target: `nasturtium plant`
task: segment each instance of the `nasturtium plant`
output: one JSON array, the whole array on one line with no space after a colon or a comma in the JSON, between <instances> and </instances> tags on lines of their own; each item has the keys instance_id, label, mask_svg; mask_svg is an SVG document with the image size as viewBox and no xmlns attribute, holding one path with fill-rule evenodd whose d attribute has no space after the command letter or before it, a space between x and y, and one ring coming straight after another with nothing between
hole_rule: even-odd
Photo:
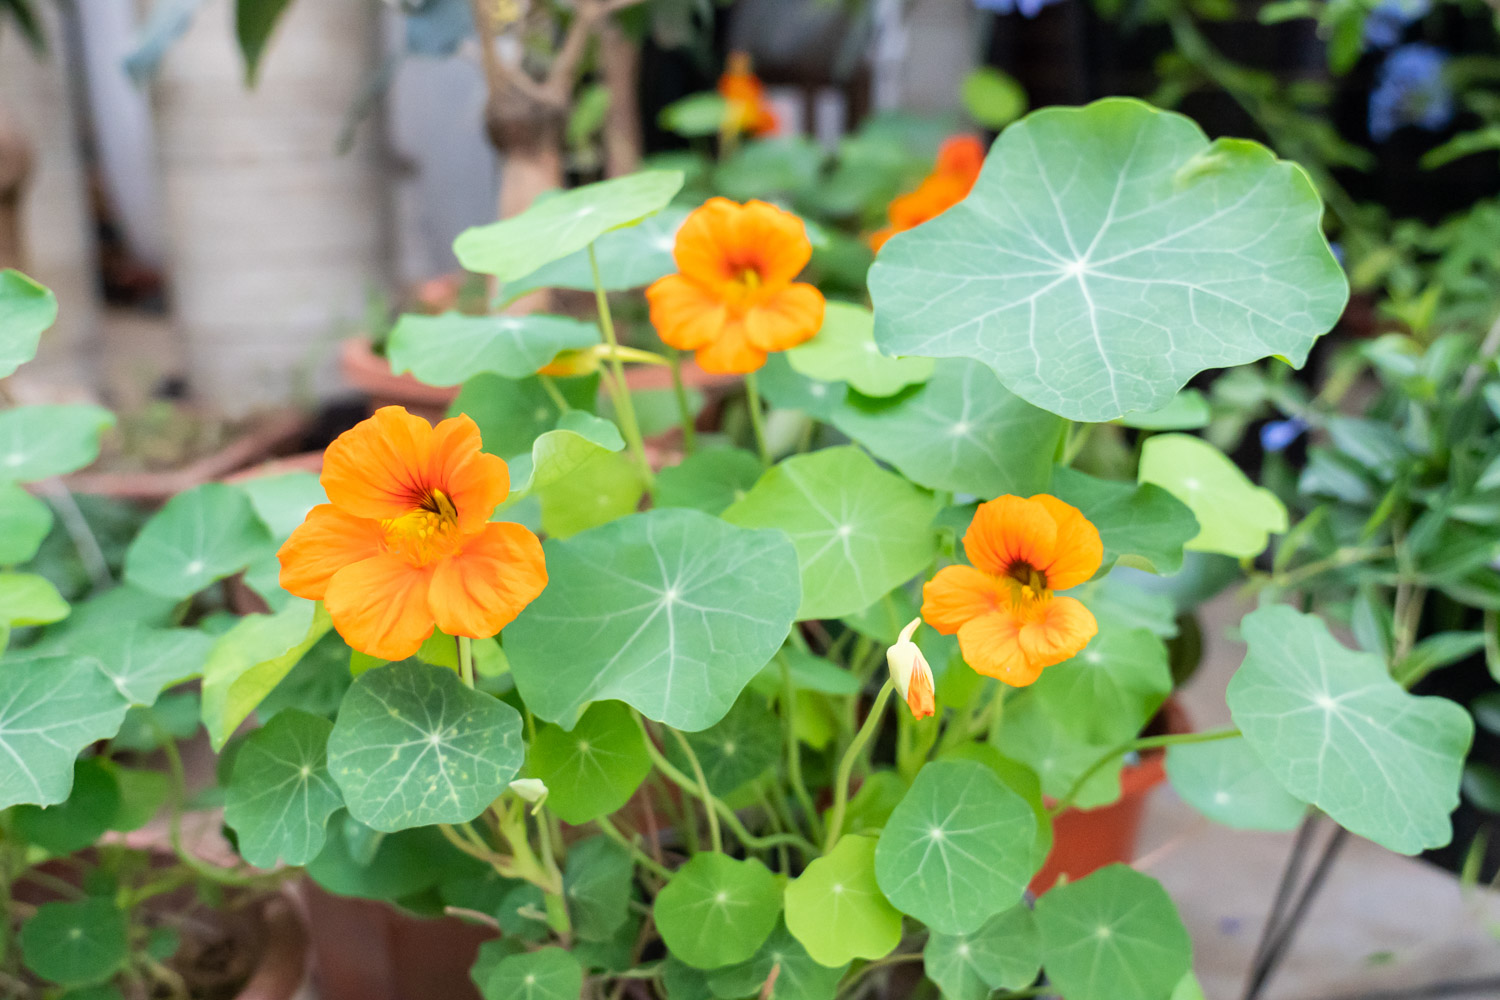
<instances>
[{"instance_id":1,"label":"nasturtium plant","mask_svg":"<svg viewBox=\"0 0 1500 1000\"><path fill-rule=\"evenodd\" d=\"M829 853L813 861L785 890L786 927L814 961L826 967L841 968L856 959L881 959L896 949L902 936L902 914L887 900L876 880L876 838L858 835L843 836Z\"/></svg>"},{"instance_id":2,"label":"nasturtium plant","mask_svg":"<svg viewBox=\"0 0 1500 1000\"><path fill-rule=\"evenodd\" d=\"M300 866L319 856L325 842L328 820L344 803L328 771L327 744L333 724L326 719L293 708L280 711L267 725L251 734L236 752L225 799L225 822L237 831L239 853L252 864L268 869L280 862Z\"/></svg>"},{"instance_id":3,"label":"nasturtium plant","mask_svg":"<svg viewBox=\"0 0 1500 1000\"><path fill-rule=\"evenodd\" d=\"M91 405L73 404L69 405L39 405L0 411L0 482L31 482L74 472L92 463L99 456L101 435L114 426L116 419L110 411Z\"/></svg>"},{"instance_id":4,"label":"nasturtium plant","mask_svg":"<svg viewBox=\"0 0 1500 1000\"><path fill-rule=\"evenodd\" d=\"M126 553L126 581L145 590L178 600L188 598L213 582L240 571L272 544L268 530L256 515L251 500L243 491L225 484L209 483L175 496L142 529Z\"/></svg>"},{"instance_id":5,"label":"nasturtium plant","mask_svg":"<svg viewBox=\"0 0 1500 1000\"><path fill-rule=\"evenodd\" d=\"M656 482L656 505L663 507L687 507L718 515L745 495L760 477L764 467L755 455L742 449L717 448L701 450L684 458L683 463L662 470Z\"/></svg>"},{"instance_id":6,"label":"nasturtium plant","mask_svg":"<svg viewBox=\"0 0 1500 1000\"><path fill-rule=\"evenodd\" d=\"M64 986L90 986L107 980L125 964L129 956L127 916L110 898L95 897L73 902L53 902L42 905L24 927L20 936L21 957L29 969L45 979Z\"/></svg>"},{"instance_id":7,"label":"nasturtium plant","mask_svg":"<svg viewBox=\"0 0 1500 1000\"><path fill-rule=\"evenodd\" d=\"M930 935L923 951L924 971L949 1000L987 1000L996 989L1020 990L1035 980L1040 967L1040 941L1032 911L1022 903L991 918L974 931L955 935L936 933Z\"/></svg>"},{"instance_id":8,"label":"nasturtium plant","mask_svg":"<svg viewBox=\"0 0 1500 1000\"><path fill-rule=\"evenodd\" d=\"M34 497L20 486L13 483L0 483L0 566L12 566L27 562L34 556L53 525L53 513L45 502Z\"/></svg>"},{"instance_id":9,"label":"nasturtium plant","mask_svg":"<svg viewBox=\"0 0 1500 1000\"><path fill-rule=\"evenodd\" d=\"M216 639L202 667L202 720L216 748L222 748L233 732L331 628L331 621L324 607L298 598L273 615L247 615Z\"/></svg>"},{"instance_id":10,"label":"nasturtium plant","mask_svg":"<svg viewBox=\"0 0 1500 1000\"><path fill-rule=\"evenodd\" d=\"M1099 479L1069 468L1059 467L1053 473L1051 490L1055 495L1077 507L1099 530L1104 547L1104 572L1117 563L1169 575L1181 570L1184 547L1199 535L1199 524L1192 510L1167 489L1150 482L1135 484Z\"/></svg>"},{"instance_id":11,"label":"nasturtium plant","mask_svg":"<svg viewBox=\"0 0 1500 1000\"><path fill-rule=\"evenodd\" d=\"M1183 544L1188 549L1251 559L1265 549L1270 535L1287 531L1288 513L1282 501L1268 488L1257 486L1225 455L1203 439L1182 434L1160 434L1145 440L1140 463L1140 479L1143 484L1154 484L1173 495L1190 509L1200 530Z\"/></svg>"},{"instance_id":12,"label":"nasturtium plant","mask_svg":"<svg viewBox=\"0 0 1500 1000\"><path fill-rule=\"evenodd\" d=\"M561 316L536 315L516 316L472 316L451 312L437 316L405 315L398 320L387 341L387 353L393 373L409 371L425 383L441 386L459 385L484 372L517 380L531 376L564 350L584 348L599 343L600 333L595 325Z\"/></svg>"},{"instance_id":13,"label":"nasturtium plant","mask_svg":"<svg viewBox=\"0 0 1500 1000\"><path fill-rule=\"evenodd\" d=\"M55 655L32 657L7 657L0 665L0 749L15 766L0 769L0 809L19 803L48 806L67 799L73 782L75 760L84 749L96 741L109 738L119 730L129 704L95 658L83 656Z\"/></svg>"},{"instance_id":14,"label":"nasturtium plant","mask_svg":"<svg viewBox=\"0 0 1500 1000\"><path fill-rule=\"evenodd\" d=\"M707 974L706 984L713 996L725 999L756 995L774 977L772 995L780 1000L832 1000L849 965L827 966L813 959L801 942L788 931L785 925L778 925L753 957L742 963L713 970Z\"/></svg>"},{"instance_id":15,"label":"nasturtium plant","mask_svg":"<svg viewBox=\"0 0 1500 1000\"><path fill-rule=\"evenodd\" d=\"M644 742L646 738L623 703L601 700L591 705L570 729L548 723L540 724L531 739L526 762L526 775L543 781L549 790L547 804L565 823L581 824L616 811L625 804L651 770L651 762Z\"/></svg>"},{"instance_id":16,"label":"nasturtium plant","mask_svg":"<svg viewBox=\"0 0 1500 1000\"><path fill-rule=\"evenodd\" d=\"M685 209L667 207L634 225L605 232L594 241L593 247L602 286L607 291L622 291L643 286L674 271L673 249L676 234L688 214ZM581 250L551 262L518 279L506 282L502 291L508 299L537 289L560 288L589 291L595 287L587 250Z\"/></svg>"},{"instance_id":17,"label":"nasturtium plant","mask_svg":"<svg viewBox=\"0 0 1500 1000\"><path fill-rule=\"evenodd\" d=\"M774 876L758 859L739 860L717 853L701 853L677 870L657 897L652 913L665 942L677 958L696 969L714 969L749 960L774 930L781 908L780 889Z\"/></svg>"},{"instance_id":18,"label":"nasturtium plant","mask_svg":"<svg viewBox=\"0 0 1500 1000\"><path fill-rule=\"evenodd\" d=\"M1295 829L1302 821L1307 809L1306 804L1285 790L1242 736L1211 742L1170 747L1166 755L1165 769L1174 789L1193 807L1214 821L1233 828L1281 831Z\"/></svg>"},{"instance_id":19,"label":"nasturtium plant","mask_svg":"<svg viewBox=\"0 0 1500 1000\"><path fill-rule=\"evenodd\" d=\"M18 271L8 268L0 273L0 379L12 375L20 366L34 357L38 348L41 334L54 323L58 309L57 300L50 290Z\"/></svg>"},{"instance_id":20,"label":"nasturtium plant","mask_svg":"<svg viewBox=\"0 0 1500 1000\"><path fill-rule=\"evenodd\" d=\"M874 319L869 310L849 303L831 302L826 307L823 324L813 339L788 351L787 359L794 370L806 376L828 382L844 382L865 396L882 397L893 395L908 385L921 384L933 373L933 361L928 358L891 358L881 354L874 340Z\"/></svg>"}]
</instances>

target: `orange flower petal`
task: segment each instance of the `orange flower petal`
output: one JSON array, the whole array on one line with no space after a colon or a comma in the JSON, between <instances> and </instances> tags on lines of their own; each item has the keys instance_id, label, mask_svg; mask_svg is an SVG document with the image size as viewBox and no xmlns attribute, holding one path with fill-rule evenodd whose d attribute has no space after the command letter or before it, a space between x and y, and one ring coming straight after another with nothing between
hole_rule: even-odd
<instances>
[{"instance_id":1,"label":"orange flower petal","mask_svg":"<svg viewBox=\"0 0 1500 1000\"><path fill-rule=\"evenodd\" d=\"M398 660L413 656L433 630L435 622L428 605L428 592L432 571L430 567L414 567L399 557L387 553L352 564L338 571L327 585L324 601L335 628L350 646L369 655L388 660Z\"/></svg>"},{"instance_id":2,"label":"orange flower petal","mask_svg":"<svg viewBox=\"0 0 1500 1000\"><path fill-rule=\"evenodd\" d=\"M380 554L383 549L384 531L378 521L354 517L339 510L331 504L322 504L313 508L278 551L278 557L281 564L280 585L290 593L311 600L321 600L333 575L345 567Z\"/></svg>"},{"instance_id":3,"label":"orange flower petal","mask_svg":"<svg viewBox=\"0 0 1500 1000\"><path fill-rule=\"evenodd\" d=\"M893 226L886 226L870 234L868 241L869 245L874 252L878 253L883 246L897 231Z\"/></svg>"},{"instance_id":4,"label":"orange flower petal","mask_svg":"<svg viewBox=\"0 0 1500 1000\"><path fill-rule=\"evenodd\" d=\"M966 554L974 566L996 577L1006 576L1012 567L1023 562L1036 569L1052 564L1057 551L1058 527L1048 508L1041 503L1011 495L1006 495L980 505L963 539Z\"/></svg>"},{"instance_id":5,"label":"orange flower petal","mask_svg":"<svg viewBox=\"0 0 1500 1000\"><path fill-rule=\"evenodd\" d=\"M482 531L466 541L458 553L435 566L427 601L439 628L447 634L483 638L495 635L541 593L548 580L542 548L535 534L519 524L498 522L487 524Z\"/></svg>"},{"instance_id":6,"label":"orange flower petal","mask_svg":"<svg viewBox=\"0 0 1500 1000\"><path fill-rule=\"evenodd\" d=\"M731 321L717 340L697 351L695 357L698 364L704 371L712 373L743 374L757 370L764 365L768 354L752 345L746 335L744 322Z\"/></svg>"},{"instance_id":7,"label":"orange flower petal","mask_svg":"<svg viewBox=\"0 0 1500 1000\"><path fill-rule=\"evenodd\" d=\"M942 635L953 635L968 621L1007 605L1008 599L994 578L970 566L953 565L941 569L931 580L924 584L921 614L924 620Z\"/></svg>"},{"instance_id":8,"label":"orange flower petal","mask_svg":"<svg viewBox=\"0 0 1500 1000\"><path fill-rule=\"evenodd\" d=\"M459 531L466 534L479 530L488 520L497 505L508 497L510 488L508 466L502 458L481 451L481 434L475 422L466 414L440 421L433 430L426 481L448 495L457 511Z\"/></svg>"},{"instance_id":9,"label":"orange flower petal","mask_svg":"<svg viewBox=\"0 0 1500 1000\"><path fill-rule=\"evenodd\" d=\"M999 610L973 619L962 626L958 631L960 650L966 662L978 673L998 679L1011 686L1022 687L1033 683L1040 674L1043 667L1028 656L1020 641L1021 622L1008 610Z\"/></svg>"},{"instance_id":10,"label":"orange flower petal","mask_svg":"<svg viewBox=\"0 0 1500 1000\"><path fill-rule=\"evenodd\" d=\"M674 258L681 274L702 284L710 286L728 279L730 272L727 256L736 245L733 240L734 221L741 208L739 204L722 197L713 197L689 214L677 234L674 246Z\"/></svg>"},{"instance_id":11,"label":"orange flower petal","mask_svg":"<svg viewBox=\"0 0 1500 1000\"><path fill-rule=\"evenodd\" d=\"M709 288L683 275L668 275L654 282L646 290L652 324L663 341L671 346L684 350L696 350L718 339L730 320L727 304L715 296Z\"/></svg>"},{"instance_id":12,"label":"orange flower petal","mask_svg":"<svg viewBox=\"0 0 1500 1000\"><path fill-rule=\"evenodd\" d=\"M974 135L957 135L949 138L942 143L937 156L935 172L969 178L972 184L972 179L976 178L982 167L986 152L985 145Z\"/></svg>"},{"instance_id":13,"label":"orange flower petal","mask_svg":"<svg viewBox=\"0 0 1500 1000\"><path fill-rule=\"evenodd\" d=\"M1043 603L1035 620L1021 625L1018 634L1018 643L1027 658L1038 670L1068 660L1083 650L1098 631L1097 621L1089 610L1077 600L1067 597L1055 597Z\"/></svg>"},{"instance_id":14,"label":"orange flower petal","mask_svg":"<svg viewBox=\"0 0 1500 1000\"><path fill-rule=\"evenodd\" d=\"M807 341L816 335L823 322L825 303L824 297L814 286L804 283L795 283L775 293L765 301L747 310L743 321L747 338L756 348L768 352L785 350Z\"/></svg>"},{"instance_id":15,"label":"orange flower petal","mask_svg":"<svg viewBox=\"0 0 1500 1000\"><path fill-rule=\"evenodd\" d=\"M935 715L935 695L932 674L924 661L913 673L905 697L908 706L914 718L918 720Z\"/></svg>"},{"instance_id":16,"label":"orange flower petal","mask_svg":"<svg viewBox=\"0 0 1500 1000\"><path fill-rule=\"evenodd\" d=\"M761 283L770 286L777 286L792 281L810 261L812 250L804 223L795 215L767 202L753 200L743 204L729 220L731 227L726 245L731 261L742 266L754 266L759 271Z\"/></svg>"},{"instance_id":17,"label":"orange flower petal","mask_svg":"<svg viewBox=\"0 0 1500 1000\"><path fill-rule=\"evenodd\" d=\"M1076 508L1053 496L1042 494L1031 498L1031 502L1043 504L1057 525L1055 549L1052 560L1035 566L1045 574L1049 589L1065 590L1086 582L1096 573L1102 564L1103 552L1102 540L1096 527Z\"/></svg>"},{"instance_id":18,"label":"orange flower petal","mask_svg":"<svg viewBox=\"0 0 1500 1000\"><path fill-rule=\"evenodd\" d=\"M387 406L343 434L327 448L320 480L331 503L353 516L378 520L395 518L409 512L421 499L434 430L429 423L398 406Z\"/></svg>"}]
</instances>

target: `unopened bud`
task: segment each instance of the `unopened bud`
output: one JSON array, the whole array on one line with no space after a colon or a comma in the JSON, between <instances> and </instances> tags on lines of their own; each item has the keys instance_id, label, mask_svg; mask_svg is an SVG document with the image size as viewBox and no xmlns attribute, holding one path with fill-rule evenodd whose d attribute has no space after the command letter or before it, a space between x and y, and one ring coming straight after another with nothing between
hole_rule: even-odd
<instances>
[{"instance_id":1,"label":"unopened bud","mask_svg":"<svg viewBox=\"0 0 1500 1000\"><path fill-rule=\"evenodd\" d=\"M935 712L934 680L930 667L920 650L911 638L922 621L918 618L910 622L901 632L896 643L887 649L887 659L891 679L916 719L932 716Z\"/></svg>"},{"instance_id":2,"label":"unopened bud","mask_svg":"<svg viewBox=\"0 0 1500 1000\"><path fill-rule=\"evenodd\" d=\"M532 804L539 809L549 794L549 790L544 782L535 778L515 779L509 783L510 790L521 799Z\"/></svg>"}]
</instances>

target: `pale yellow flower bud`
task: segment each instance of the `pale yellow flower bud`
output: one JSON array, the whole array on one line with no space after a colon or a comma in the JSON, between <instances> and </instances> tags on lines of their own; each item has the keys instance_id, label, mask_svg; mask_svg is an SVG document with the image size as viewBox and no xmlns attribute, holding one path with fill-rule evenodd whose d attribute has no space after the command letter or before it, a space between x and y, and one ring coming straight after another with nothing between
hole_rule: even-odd
<instances>
[{"instance_id":1,"label":"pale yellow flower bud","mask_svg":"<svg viewBox=\"0 0 1500 1000\"><path fill-rule=\"evenodd\" d=\"M935 710L934 679L929 665L912 638L922 620L918 618L910 622L901 632L896 643L887 649L887 660L891 679L915 718L920 719L933 715Z\"/></svg>"}]
</instances>

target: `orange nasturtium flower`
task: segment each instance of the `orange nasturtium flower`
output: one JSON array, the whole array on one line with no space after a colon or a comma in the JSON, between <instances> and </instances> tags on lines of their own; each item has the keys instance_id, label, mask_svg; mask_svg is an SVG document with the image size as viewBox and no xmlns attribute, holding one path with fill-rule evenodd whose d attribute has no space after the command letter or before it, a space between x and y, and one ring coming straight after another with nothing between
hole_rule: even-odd
<instances>
[{"instance_id":1,"label":"orange nasturtium flower","mask_svg":"<svg viewBox=\"0 0 1500 1000\"><path fill-rule=\"evenodd\" d=\"M734 52L729 55L726 67L717 84L717 90L727 103L725 127L729 132L762 135L776 132L779 124L777 117L765 100L763 83L753 74L749 54L742 52Z\"/></svg>"},{"instance_id":2,"label":"orange nasturtium flower","mask_svg":"<svg viewBox=\"0 0 1500 1000\"><path fill-rule=\"evenodd\" d=\"M1018 687L1033 683L1044 668L1064 661L1079 653L1097 632L1097 620L1077 599L1053 594L1086 582L1101 566L1103 551L1098 529L1076 508L1045 493L1026 499L1009 494L980 505L962 543L972 566L947 566L924 586L921 616L941 634L957 634L963 659L978 672Z\"/></svg>"},{"instance_id":3,"label":"orange nasturtium flower","mask_svg":"<svg viewBox=\"0 0 1500 1000\"><path fill-rule=\"evenodd\" d=\"M912 191L893 199L888 208L889 225L873 233L870 238L871 248L878 251L891 236L913 228L935 217L965 198L973 187L984 161L985 149L979 138L969 135L961 135L948 138L940 148L934 170Z\"/></svg>"},{"instance_id":4,"label":"orange nasturtium flower","mask_svg":"<svg viewBox=\"0 0 1500 1000\"><path fill-rule=\"evenodd\" d=\"M519 524L488 521L496 506L509 495L509 471L503 459L480 451L480 430L467 415L443 420L435 427L399 406L386 406L339 437L326 450L321 482L331 502L315 507L279 551L281 585L294 595L324 602L335 627L352 648L393 661L413 655L436 626L449 635L483 638L495 635L545 588L547 577L541 544L533 533Z\"/></svg>"},{"instance_id":5,"label":"orange nasturtium flower","mask_svg":"<svg viewBox=\"0 0 1500 1000\"><path fill-rule=\"evenodd\" d=\"M708 372L744 374L760 369L770 352L786 350L812 338L822 325L825 299L813 285L793 281L811 258L811 244L799 217L757 199L742 205L716 196L688 216L676 237L674 256L679 272L656 280L646 291L652 322L664 343L683 350L694 350L699 365Z\"/></svg>"}]
</instances>

